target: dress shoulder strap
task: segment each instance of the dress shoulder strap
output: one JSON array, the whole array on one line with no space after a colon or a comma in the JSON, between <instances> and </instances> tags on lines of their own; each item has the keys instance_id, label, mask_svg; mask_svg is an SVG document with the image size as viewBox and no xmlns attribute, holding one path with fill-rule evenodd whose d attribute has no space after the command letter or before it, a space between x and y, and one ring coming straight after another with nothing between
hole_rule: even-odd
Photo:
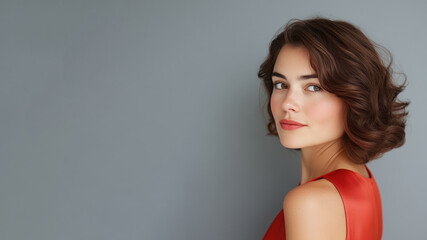
<instances>
[{"instance_id":1,"label":"dress shoulder strap","mask_svg":"<svg viewBox=\"0 0 427 240\"><path fill-rule=\"evenodd\" d=\"M342 199L345 210L347 231L347 239L381 239L382 233L382 210L380 194L375 179L369 170L370 178L367 178L357 173L347 169L338 169L315 179L326 179L332 183L338 191Z\"/></svg>"}]
</instances>

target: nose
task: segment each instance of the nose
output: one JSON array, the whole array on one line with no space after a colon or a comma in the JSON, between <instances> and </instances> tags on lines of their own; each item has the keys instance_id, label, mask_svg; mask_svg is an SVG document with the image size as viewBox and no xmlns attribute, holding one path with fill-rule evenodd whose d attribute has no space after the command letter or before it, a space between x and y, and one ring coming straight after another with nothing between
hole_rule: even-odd
<instances>
[{"instance_id":1,"label":"nose","mask_svg":"<svg viewBox=\"0 0 427 240\"><path fill-rule=\"evenodd\" d=\"M287 92L282 104L282 108L284 111L297 112L301 109L300 108L298 102L298 94L295 90L289 89Z\"/></svg>"}]
</instances>

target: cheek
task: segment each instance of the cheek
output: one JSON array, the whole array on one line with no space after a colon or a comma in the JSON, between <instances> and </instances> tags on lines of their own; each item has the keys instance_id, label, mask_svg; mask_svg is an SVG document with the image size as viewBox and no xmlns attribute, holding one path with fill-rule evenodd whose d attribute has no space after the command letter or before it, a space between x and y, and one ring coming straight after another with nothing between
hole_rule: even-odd
<instances>
[{"instance_id":1,"label":"cheek","mask_svg":"<svg viewBox=\"0 0 427 240\"><path fill-rule=\"evenodd\" d=\"M307 105L305 112L310 120L315 124L321 123L324 127L328 126L336 127L340 128L342 124L343 120L343 110L342 105L340 101L317 101Z\"/></svg>"},{"instance_id":2,"label":"cheek","mask_svg":"<svg viewBox=\"0 0 427 240\"><path fill-rule=\"evenodd\" d=\"M271 109L273 115L276 119L277 112L280 111L280 103L278 97L273 94L271 97L270 101Z\"/></svg>"}]
</instances>

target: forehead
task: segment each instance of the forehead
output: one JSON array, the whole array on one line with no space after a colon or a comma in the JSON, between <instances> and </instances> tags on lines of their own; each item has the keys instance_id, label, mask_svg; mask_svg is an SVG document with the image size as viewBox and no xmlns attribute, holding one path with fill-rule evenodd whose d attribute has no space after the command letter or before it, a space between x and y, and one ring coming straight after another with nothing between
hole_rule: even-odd
<instances>
[{"instance_id":1,"label":"forehead","mask_svg":"<svg viewBox=\"0 0 427 240\"><path fill-rule=\"evenodd\" d=\"M283 72L283 74L295 72L304 73L315 73L314 69L310 66L310 58L308 50L302 46L294 46L287 44L285 44L280 51L277 57L274 67L274 71Z\"/></svg>"}]
</instances>

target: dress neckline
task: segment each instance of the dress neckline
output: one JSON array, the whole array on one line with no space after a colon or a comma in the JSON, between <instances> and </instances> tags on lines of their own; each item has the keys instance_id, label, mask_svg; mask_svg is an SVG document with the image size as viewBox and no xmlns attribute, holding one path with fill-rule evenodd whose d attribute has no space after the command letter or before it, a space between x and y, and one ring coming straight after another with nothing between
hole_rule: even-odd
<instances>
[{"instance_id":1,"label":"dress neckline","mask_svg":"<svg viewBox=\"0 0 427 240\"><path fill-rule=\"evenodd\" d=\"M373 181L373 176L371 172L367 166L368 165L364 164L366 170L367 170L369 177L369 178L364 176L359 173L349 169L342 168L336 169L324 174L314 178L306 182L307 183L321 178L327 175L337 171L348 171L353 173L363 179L369 181ZM298 186L301 185L301 180L298 185Z\"/></svg>"}]
</instances>

